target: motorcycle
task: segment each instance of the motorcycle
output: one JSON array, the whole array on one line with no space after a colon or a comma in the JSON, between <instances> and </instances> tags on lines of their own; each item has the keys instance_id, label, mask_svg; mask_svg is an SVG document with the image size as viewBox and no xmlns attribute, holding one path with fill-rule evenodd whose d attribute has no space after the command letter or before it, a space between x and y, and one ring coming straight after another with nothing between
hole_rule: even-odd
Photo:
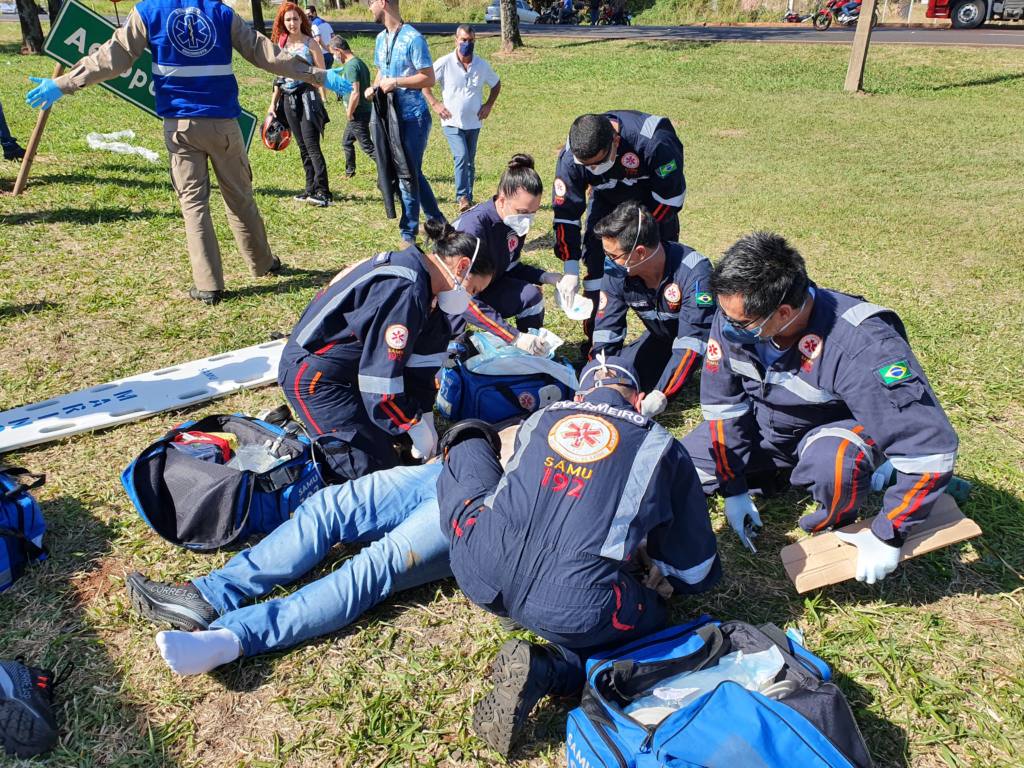
<instances>
[{"instance_id":1,"label":"motorcycle","mask_svg":"<svg viewBox=\"0 0 1024 768\"><path fill-rule=\"evenodd\" d=\"M539 15L535 23L540 24L552 24L575 25L579 24L579 17L577 9L573 8L572 12L568 14L563 14L561 3L555 2L542 10Z\"/></svg>"},{"instance_id":2,"label":"motorcycle","mask_svg":"<svg viewBox=\"0 0 1024 768\"><path fill-rule=\"evenodd\" d=\"M814 13L812 21L814 28L821 31L829 29L833 22L843 26L855 26L858 22L860 15L860 5L851 13L847 14L842 12L842 8L849 0L828 0L828 2ZM871 27L876 27L878 23L877 12L872 12Z\"/></svg>"},{"instance_id":3,"label":"motorcycle","mask_svg":"<svg viewBox=\"0 0 1024 768\"><path fill-rule=\"evenodd\" d=\"M632 17L624 7L617 11L613 10L613 6L605 4L601 8L600 14L597 21L597 25L631 25Z\"/></svg>"}]
</instances>

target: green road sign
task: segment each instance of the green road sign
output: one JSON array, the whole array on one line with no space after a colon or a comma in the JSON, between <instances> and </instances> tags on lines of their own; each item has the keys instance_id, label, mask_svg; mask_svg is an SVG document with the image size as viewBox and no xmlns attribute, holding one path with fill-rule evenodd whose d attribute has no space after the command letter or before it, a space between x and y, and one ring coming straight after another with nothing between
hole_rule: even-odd
<instances>
[{"instance_id":1,"label":"green road sign","mask_svg":"<svg viewBox=\"0 0 1024 768\"><path fill-rule=\"evenodd\" d=\"M70 68L83 57L93 52L110 38L117 26L75 0L68 0L63 5L44 43L44 53ZM147 47L126 74L100 84L106 89L152 115L156 116L154 88L152 80L152 55ZM248 149L251 143L257 126L257 116L243 109L238 121Z\"/></svg>"}]
</instances>

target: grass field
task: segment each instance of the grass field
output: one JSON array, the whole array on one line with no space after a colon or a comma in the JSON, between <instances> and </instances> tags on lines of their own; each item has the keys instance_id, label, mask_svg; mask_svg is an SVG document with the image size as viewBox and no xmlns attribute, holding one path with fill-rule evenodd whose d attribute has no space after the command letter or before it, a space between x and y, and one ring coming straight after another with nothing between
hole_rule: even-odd
<instances>
[{"instance_id":1,"label":"grass field","mask_svg":"<svg viewBox=\"0 0 1024 768\"><path fill-rule=\"evenodd\" d=\"M878 587L847 584L798 598L786 580L776 551L799 535L794 523L808 501L793 493L766 506L758 556L743 551L715 508L726 577L714 593L675 604L679 620L699 614L800 626L810 647L833 665L879 766L1019 766L1024 764L1024 389L1023 226L1024 69L1017 51L880 47L871 52L865 96L841 94L848 48L827 46L689 45L544 40L506 58L487 39L478 45L504 78L504 91L480 138L478 196L485 197L512 151L530 150L548 182L571 119L580 112L625 106L670 115L685 143L689 195L682 219L683 239L714 258L737 237L755 228L777 229L801 249L817 282L899 309L917 352L962 439L958 472L976 485L966 510L986 532L982 538L910 562ZM62 745L39 766L480 766L499 762L471 736L470 715L486 664L505 637L494 620L468 603L451 581L406 593L334 636L282 653L235 663L210 676L176 679L164 668L153 643L154 626L132 612L123 589L124 574L137 568L157 579L179 580L205 573L228 557L194 555L163 544L137 516L120 488L118 472L147 444L187 415L258 410L282 400L274 388L21 452L4 459L49 473L42 493L52 557L0 598L0 658L22 654L50 665L76 664L59 691ZM303 178L296 149L277 154L251 148L258 200L276 251L290 268L281 279L251 279L237 256L216 194L214 208L232 295L209 309L183 298L190 281L176 199L169 185L159 124L96 87L55 106L26 195L0 197L0 409L34 402L118 377L261 342L273 331L288 331L312 295L341 267L398 243L395 223L385 220L366 157L354 182L342 176L342 111L332 104L326 144L337 206L317 211L291 201ZM22 103L28 75L49 75L53 62L16 56L15 24L0 26L0 96L15 135L26 142L36 117ZM564 706L543 703L531 739L515 757L530 768L563 765ZM88 150L86 132L135 129L137 143L162 152L160 164ZM447 212L455 208L450 155L436 125L425 167ZM272 77L236 62L246 108L264 111ZM527 259L554 268L547 206L529 237ZM692 385L663 421L680 436L700 418ZM582 334L551 309L551 327L575 343ZM0 188L9 189L17 166L0 164ZM358 38L356 50L368 56L373 40ZM435 54L447 50L448 40L433 40Z\"/></svg>"}]
</instances>

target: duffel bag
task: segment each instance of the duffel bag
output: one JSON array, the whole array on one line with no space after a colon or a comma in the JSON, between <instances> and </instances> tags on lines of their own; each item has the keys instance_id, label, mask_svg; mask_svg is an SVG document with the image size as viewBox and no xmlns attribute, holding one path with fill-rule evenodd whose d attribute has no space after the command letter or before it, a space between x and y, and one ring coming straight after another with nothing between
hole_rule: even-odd
<instances>
[{"instance_id":1,"label":"duffel bag","mask_svg":"<svg viewBox=\"0 0 1024 768\"><path fill-rule=\"evenodd\" d=\"M46 529L40 506L30 491L45 484L45 475L30 473L22 467L0 466L0 592L10 588L23 573L28 563L46 559L47 553L43 540Z\"/></svg>"}]
</instances>

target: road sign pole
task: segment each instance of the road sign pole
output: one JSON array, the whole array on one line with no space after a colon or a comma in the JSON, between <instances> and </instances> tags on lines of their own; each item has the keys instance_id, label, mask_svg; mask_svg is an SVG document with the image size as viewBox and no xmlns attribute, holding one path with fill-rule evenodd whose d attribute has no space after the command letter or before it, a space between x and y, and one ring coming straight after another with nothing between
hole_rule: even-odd
<instances>
[{"instance_id":1,"label":"road sign pole","mask_svg":"<svg viewBox=\"0 0 1024 768\"><path fill-rule=\"evenodd\" d=\"M872 21L875 16L877 0L863 0L852 47L848 70L844 86L844 90L848 92L857 92L862 90L864 73L872 28Z\"/></svg>"},{"instance_id":2,"label":"road sign pole","mask_svg":"<svg viewBox=\"0 0 1024 768\"><path fill-rule=\"evenodd\" d=\"M50 109L41 111L37 118L37 123L30 137L13 190L13 195L18 196L24 191L35 155L44 129L49 117ZM64 71L64 64L58 63L55 68L53 78L59 77Z\"/></svg>"}]
</instances>

